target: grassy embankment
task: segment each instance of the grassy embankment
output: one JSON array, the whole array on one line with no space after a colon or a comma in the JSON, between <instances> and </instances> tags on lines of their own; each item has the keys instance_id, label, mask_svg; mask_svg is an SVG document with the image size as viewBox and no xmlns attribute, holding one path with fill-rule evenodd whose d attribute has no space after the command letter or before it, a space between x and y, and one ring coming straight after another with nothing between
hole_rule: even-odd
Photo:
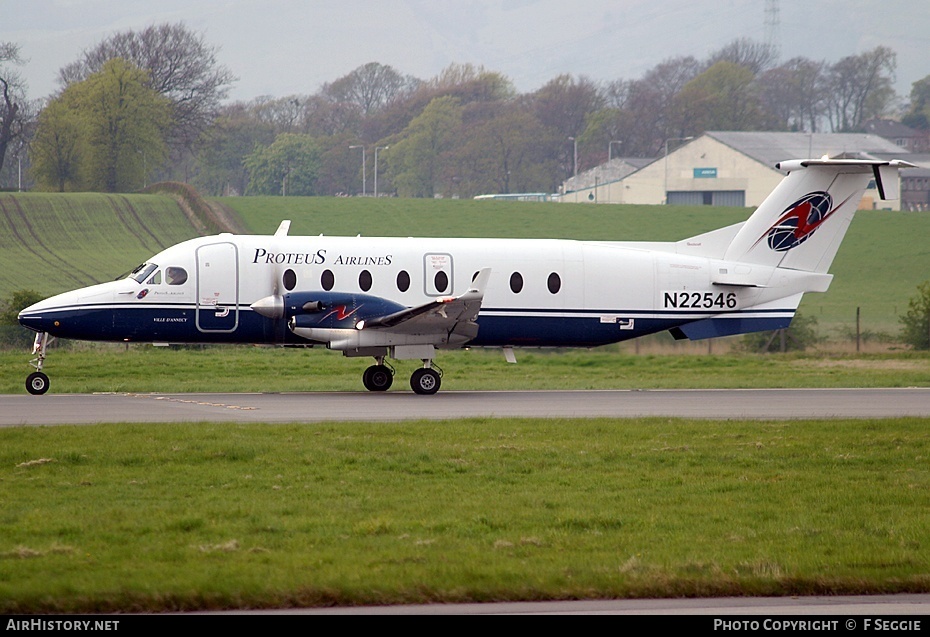
<instances>
[{"instance_id":1,"label":"grassy embankment","mask_svg":"<svg viewBox=\"0 0 930 637\"><path fill-rule=\"evenodd\" d=\"M56 294L67 290L112 280L127 272L153 254L175 243L197 236L197 231L172 197L160 195L123 195L113 196L91 193L67 194L21 193L0 193L0 299L7 298L14 290L31 289L43 295Z\"/></svg>"}]
</instances>

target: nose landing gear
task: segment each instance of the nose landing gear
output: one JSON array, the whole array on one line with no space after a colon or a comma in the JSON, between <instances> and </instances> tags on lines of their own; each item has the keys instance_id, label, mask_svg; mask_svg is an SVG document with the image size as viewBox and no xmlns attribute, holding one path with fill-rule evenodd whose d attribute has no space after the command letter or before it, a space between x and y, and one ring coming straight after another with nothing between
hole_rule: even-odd
<instances>
[{"instance_id":1,"label":"nose landing gear","mask_svg":"<svg viewBox=\"0 0 930 637\"><path fill-rule=\"evenodd\" d=\"M47 332L41 332L36 334L33 350L34 357L29 363L34 366L36 370L28 376L25 385L28 392L34 395L42 395L48 391L50 384L48 376L41 371L46 357L46 352L49 336Z\"/></svg>"}]
</instances>

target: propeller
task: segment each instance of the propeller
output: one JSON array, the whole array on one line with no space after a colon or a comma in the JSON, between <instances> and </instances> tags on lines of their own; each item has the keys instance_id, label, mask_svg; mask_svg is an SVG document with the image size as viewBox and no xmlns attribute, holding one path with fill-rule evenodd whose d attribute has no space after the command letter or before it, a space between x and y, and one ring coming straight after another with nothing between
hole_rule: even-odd
<instances>
[{"instance_id":1,"label":"propeller","mask_svg":"<svg viewBox=\"0 0 930 637\"><path fill-rule=\"evenodd\" d=\"M250 305L251 309L257 313L268 318L277 320L285 317L284 297L280 292L280 288L282 281L282 275L279 264L275 264L272 273L273 278L271 295L260 299ZM282 237L287 236L290 225L290 220L282 220L278 228L274 234L274 237Z\"/></svg>"}]
</instances>

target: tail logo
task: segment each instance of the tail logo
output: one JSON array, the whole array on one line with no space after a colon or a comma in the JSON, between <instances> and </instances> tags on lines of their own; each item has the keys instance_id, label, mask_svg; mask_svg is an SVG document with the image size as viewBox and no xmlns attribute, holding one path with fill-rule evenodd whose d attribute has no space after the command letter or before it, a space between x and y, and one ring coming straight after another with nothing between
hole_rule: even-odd
<instances>
[{"instance_id":1,"label":"tail logo","mask_svg":"<svg viewBox=\"0 0 930 637\"><path fill-rule=\"evenodd\" d=\"M790 250L802 244L831 216L842 206L832 207L833 200L828 192L819 191L808 194L787 207L780 217L765 234L769 246L772 250L783 252Z\"/></svg>"}]
</instances>

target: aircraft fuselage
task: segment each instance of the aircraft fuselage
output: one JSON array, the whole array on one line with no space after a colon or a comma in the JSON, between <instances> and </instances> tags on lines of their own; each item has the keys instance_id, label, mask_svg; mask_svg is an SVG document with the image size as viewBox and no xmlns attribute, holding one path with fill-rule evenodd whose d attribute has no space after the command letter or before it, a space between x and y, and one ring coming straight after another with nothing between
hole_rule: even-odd
<instances>
[{"instance_id":1,"label":"aircraft fuselage","mask_svg":"<svg viewBox=\"0 0 930 637\"><path fill-rule=\"evenodd\" d=\"M25 326L63 338L106 341L192 343L313 344L289 328L289 320L328 329L349 329L369 317L382 315L391 308L412 307L465 292L480 269L491 268L490 280L477 320L479 330L469 346L600 346L714 317L758 324L756 329L773 329L787 324L794 312L793 307L766 306L765 291L756 287L719 285L713 279L721 264L707 258L641 249L634 244L522 239L452 239L218 235L185 241L154 256L132 277L60 294L30 308L20 318ZM251 307L258 301L277 294L286 306L281 317L269 318ZM303 306L316 300L320 304L309 313Z\"/></svg>"}]
</instances>

